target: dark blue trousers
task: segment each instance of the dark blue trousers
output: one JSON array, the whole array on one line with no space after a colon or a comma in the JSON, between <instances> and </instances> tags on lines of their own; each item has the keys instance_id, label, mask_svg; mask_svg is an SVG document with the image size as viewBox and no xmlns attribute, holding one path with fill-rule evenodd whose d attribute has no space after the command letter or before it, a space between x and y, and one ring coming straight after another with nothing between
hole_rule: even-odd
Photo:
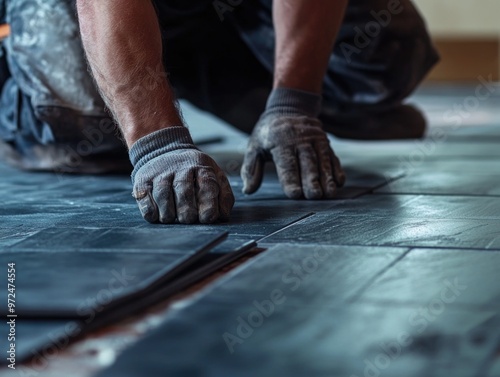
<instances>
[{"instance_id":1,"label":"dark blue trousers","mask_svg":"<svg viewBox=\"0 0 500 377\"><path fill-rule=\"evenodd\" d=\"M0 17L11 25L12 35L3 43L0 64L0 139L21 151L34 145L75 144L87 139L105 122L109 125L109 116L89 74L79 35L74 0L0 0ZM271 12L272 0L212 1L154 0L164 39L165 64L178 96L211 113L249 133L263 109L272 85L274 58L274 34ZM354 111L381 111L399 105L415 88L438 59L422 19L410 0L351 0L331 57L323 88L324 107L339 113ZM123 149L123 145L113 132L102 133L103 137L96 151Z\"/></svg>"}]
</instances>

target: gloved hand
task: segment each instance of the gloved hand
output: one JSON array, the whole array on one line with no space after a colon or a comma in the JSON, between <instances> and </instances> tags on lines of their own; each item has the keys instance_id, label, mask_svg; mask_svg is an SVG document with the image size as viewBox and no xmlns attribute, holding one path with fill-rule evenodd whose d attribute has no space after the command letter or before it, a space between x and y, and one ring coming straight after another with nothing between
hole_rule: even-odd
<instances>
[{"instance_id":1,"label":"gloved hand","mask_svg":"<svg viewBox=\"0 0 500 377\"><path fill-rule=\"evenodd\" d=\"M275 164L280 182L285 193L289 198L296 199L304 197L308 199L334 198L337 187L342 187L345 181L345 176L338 159L331 148L326 134L323 130L321 122L317 118L321 104L320 97L309 93L288 89L281 88L274 91L271 95L265 112L260 119L251 135L241 172L244 185L243 190L245 194L254 193L260 186L262 181L265 162L272 160Z\"/></svg>"},{"instance_id":2,"label":"gloved hand","mask_svg":"<svg viewBox=\"0 0 500 377\"><path fill-rule=\"evenodd\" d=\"M134 166L132 175L133 195L137 202L144 218L150 223L174 223L176 219L181 223L187 224L199 222L204 223L213 223L219 220L228 221L234 202L234 197L228 181L225 175L212 158L198 150L194 144L187 128L183 127L170 127L145 136L134 143L129 152L131 161Z\"/></svg>"}]
</instances>

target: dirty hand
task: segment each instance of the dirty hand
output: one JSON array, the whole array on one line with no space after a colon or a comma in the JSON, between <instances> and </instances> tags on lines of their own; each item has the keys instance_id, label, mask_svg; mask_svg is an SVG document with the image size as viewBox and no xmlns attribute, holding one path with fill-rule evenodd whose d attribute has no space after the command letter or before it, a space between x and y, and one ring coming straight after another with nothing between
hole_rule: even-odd
<instances>
[{"instance_id":1,"label":"dirty hand","mask_svg":"<svg viewBox=\"0 0 500 377\"><path fill-rule=\"evenodd\" d=\"M137 202L144 218L150 223L173 223L177 220L181 223L187 224L199 222L204 223L213 223L219 220L228 221L234 202L234 197L228 181L224 173L210 157L197 149L192 140L187 127L171 127L153 133L138 140L130 149L130 158L134 168L132 175L133 195Z\"/></svg>"},{"instance_id":2,"label":"dirty hand","mask_svg":"<svg viewBox=\"0 0 500 377\"><path fill-rule=\"evenodd\" d=\"M335 196L337 187L342 187L345 181L345 176L338 159L331 148L326 134L323 130L321 122L317 118L321 101L311 94L294 90L281 88L276 90L271 94L266 111L257 124L250 138L241 173L244 185L243 190L245 194L254 193L260 187L263 177L264 165L266 161L274 161L280 182L285 193L289 198L296 199L300 198L313 199L331 198Z\"/></svg>"}]
</instances>

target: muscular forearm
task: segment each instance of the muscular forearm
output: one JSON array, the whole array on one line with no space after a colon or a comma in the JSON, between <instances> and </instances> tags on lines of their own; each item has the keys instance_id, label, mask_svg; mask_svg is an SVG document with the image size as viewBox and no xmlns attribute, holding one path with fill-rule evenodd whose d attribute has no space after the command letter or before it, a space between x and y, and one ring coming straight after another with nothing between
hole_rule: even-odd
<instances>
[{"instance_id":1,"label":"muscular forearm","mask_svg":"<svg viewBox=\"0 0 500 377\"><path fill-rule=\"evenodd\" d=\"M317 117L321 109L321 96L322 84L337 34L344 16L348 0L273 0L273 15L276 34L276 57L274 79L274 89L269 97L265 111L252 133L241 172L244 185L243 192L249 194L255 192L261 184L264 172L265 161L272 158L276 166L278 177L287 196L296 199L303 197L310 199L334 198L337 188L344 184L345 176L339 161L330 146L328 138Z\"/></svg>"},{"instance_id":2,"label":"muscular forearm","mask_svg":"<svg viewBox=\"0 0 500 377\"><path fill-rule=\"evenodd\" d=\"M275 75L274 83L275 87L286 87L320 94L323 80L338 31L344 16L348 0L273 0L273 14L276 33L276 52Z\"/></svg>"},{"instance_id":3,"label":"muscular forearm","mask_svg":"<svg viewBox=\"0 0 500 377\"><path fill-rule=\"evenodd\" d=\"M129 146L142 137L163 128L182 125L181 119L175 104L173 93L169 85L162 63L162 46L160 30L154 8L149 0L77 0L82 38L91 69L106 103L117 120Z\"/></svg>"}]
</instances>

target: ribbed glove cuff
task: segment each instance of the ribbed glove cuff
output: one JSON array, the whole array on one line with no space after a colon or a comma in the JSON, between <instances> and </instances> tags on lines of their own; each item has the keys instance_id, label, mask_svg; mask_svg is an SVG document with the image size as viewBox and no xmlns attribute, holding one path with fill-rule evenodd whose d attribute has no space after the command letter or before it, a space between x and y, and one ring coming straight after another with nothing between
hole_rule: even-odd
<instances>
[{"instance_id":1,"label":"ribbed glove cuff","mask_svg":"<svg viewBox=\"0 0 500 377\"><path fill-rule=\"evenodd\" d=\"M319 113L321 112L322 100L321 96L317 94L294 89L284 88L277 88L272 91L268 99L265 114L282 115L287 116L300 115L314 118L318 117Z\"/></svg>"},{"instance_id":2,"label":"ribbed glove cuff","mask_svg":"<svg viewBox=\"0 0 500 377\"><path fill-rule=\"evenodd\" d=\"M129 151L130 160L134 167L132 174L132 179L140 168L153 159L172 151L182 149L197 149L187 128L182 126L176 126L174 127L169 127L150 134L140 139L133 144Z\"/></svg>"}]
</instances>

